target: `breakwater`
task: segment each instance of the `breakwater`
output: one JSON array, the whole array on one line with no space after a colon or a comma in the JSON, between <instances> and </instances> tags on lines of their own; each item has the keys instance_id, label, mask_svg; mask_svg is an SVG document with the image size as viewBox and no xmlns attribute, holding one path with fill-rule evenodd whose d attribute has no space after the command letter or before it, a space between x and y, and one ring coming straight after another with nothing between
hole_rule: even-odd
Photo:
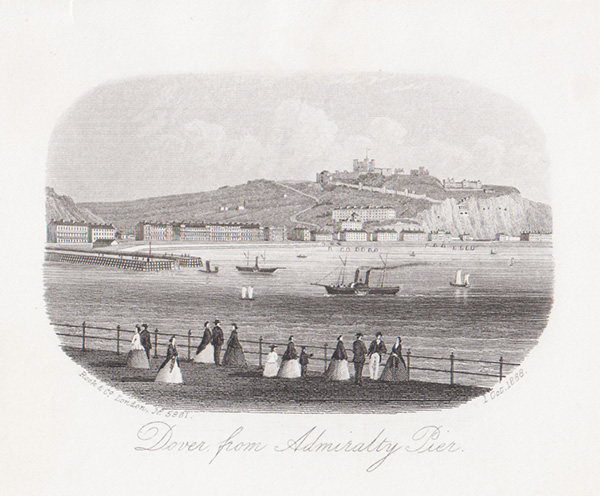
<instances>
[{"instance_id":1,"label":"breakwater","mask_svg":"<svg viewBox=\"0 0 600 496\"><path fill-rule=\"evenodd\" d=\"M130 270L143 271L155 271L172 270L180 266L179 260L176 258L149 256L126 255L122 254L101 252L98 253L90 252L53 249L47 249L45 253L46 261L55 261L76 264L97 265ZM186 263L185 266L191 266Z\"/></svg>"}]
</instances>

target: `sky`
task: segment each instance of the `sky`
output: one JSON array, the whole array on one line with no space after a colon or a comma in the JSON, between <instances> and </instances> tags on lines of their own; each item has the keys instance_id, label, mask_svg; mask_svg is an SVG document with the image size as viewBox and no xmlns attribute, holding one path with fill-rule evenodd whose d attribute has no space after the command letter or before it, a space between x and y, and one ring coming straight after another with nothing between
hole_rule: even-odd
<instances>
[{"instance_id":1,"label":"sky","mask_svg":"<svg viewBox=\"0 0 600 496\"><path fill-rule=\"evenodd\" d=\"M460 8L444 2L429 2L426 7L420 2L344 2L180 2L175 9L171 2L99 2L77 1L40 2L34 10L17 2L3 19L1 55L10 73L29 75L21 79L14 98L3 96L8 112L25 118L2 128L9 143L19 143L25 136L37 138L28 151L31 169L50 168L46 183L79 200L119 199L140 196L140 192L119 188L116 196L107 192L105 180L98 189L80 179L53 181L60 173L49 155L55 129L75 102L104 84L141 77L188 74L257 73L276 77L326 73L331 74L365 73L410 74L458 78L514 102L539 128L546 144L541 156L509 147L512 156L492 167L487 166L506 152L506 141L483 133L468 149L434 136L415 153L402 133L410 133L410 124L399 118L377 121L374 115L360 133L346 135L339 122L322 109L294 96L281 100L278 117L286 120L290 132L297 131L300 143L283 143L284 153L268 139L258 139L254 131L233 139L219 120L193 119L183 125L200 160L213 159L214 145L201 152L201 138L212 144L225 141L220 150L235 156L229 164L246 163L238 172L230 165L223 176L204 183L204 187L244 181L260 174L250 174L248 162L254 162L254 173L261 167L293 180L299 171L283 163L289 154L296 155L296 163L315 158L343 168L351 157L360 158L368 145L381 166L420 157L428 146L435 160L449 156L459 170L454 176L479 176L483 181L505 179L530 199L551 202L551 168L562 166L542 155L565 151L553 148L568 126L568 106L578 97L582 104L596 91L595 80L582 69L593 62L593 53L577 50L595 26L582 15L586 2L575 3L566 11L560 2L547 2L543 10L527 4L515 10L511 3L463 2ZM313 150L299 150L303 136L312 144L310 129L326 144L316 158ZM381 137L391 132L400 146L395 156ZM431 171L443 177L452 170L431 163ZM114 178L114 169L105 163L106 179ZM257 163L259 154L269 159L268 166ZM288 121L291 114L298 116L302 125ZM311 178L316 166L311 167L301 179ZM182 190L199 186L185 183ZM162 194L161 188L150 188L154 193Z\"/></svg>"},{"instance_id":2,"label":"sky","mask_svg":"<svg viewBox=\"0 0 600 496\"><path fill-rule=\"evenodd\" d=\"M544 136L528 114L511 100L463 80L437 76L401 75L378 72L351 74L300 74L281 76L242 73L151 77L110 83L87 93L68 109L54 129L48 152L48 184L79 201L107 201L151 197L210 190L255 179L290 180L314 180L316 172L352 169L353 159L374 158L377 167L411 169L425 167L438 178L477 179L486 184L527 185L539 197L548 191L549 171Z\"/></svg>"}]
</instances>

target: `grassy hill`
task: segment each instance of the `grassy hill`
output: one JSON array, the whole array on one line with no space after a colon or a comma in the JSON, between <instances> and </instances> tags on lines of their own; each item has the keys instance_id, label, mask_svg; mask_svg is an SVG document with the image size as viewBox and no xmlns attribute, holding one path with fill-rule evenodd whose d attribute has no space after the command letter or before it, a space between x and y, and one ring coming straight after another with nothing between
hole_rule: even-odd
<instances>
[{"instance_id":1,"label":"grassy hill","mask_svg":"<svg viewBox=\"0 0 600 496\"><path fill-rule=\"evenodd\" d=\"M321 185L308 181L280 183L266 180L257 180L233 187L223 187L213 191L118 202L83 203L79 205L93 212L123 231L131 231L140 220L163 221L258 222L263 225L285 226L292 227L300 221L324 227L331 225L331 212L334 207L348 205L387 205L396 208L398 220L414 223L419 214L431 208L432 203L422 199L417 199L332 185ZM421 177L402 176L389 178L374 175L362 177L363 183L378 186L386 185L390 188L413 191L438 200L479 196L489 198L509 194L519 194L515 188L496 186L493 194L467 192L445 192L439 180L431 176Z\"/></svg>"}]
</instances>

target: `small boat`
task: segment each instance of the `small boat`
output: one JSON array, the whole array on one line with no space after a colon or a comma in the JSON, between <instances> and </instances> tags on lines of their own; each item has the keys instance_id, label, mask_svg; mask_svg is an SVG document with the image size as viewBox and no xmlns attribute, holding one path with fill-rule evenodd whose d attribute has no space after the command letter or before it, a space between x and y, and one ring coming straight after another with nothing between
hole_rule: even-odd
<instances>
[{"instance_id":1,"label":"small boat","mask_svg":"<svg viewBox=\"0 0 600 496\"><path fill-rule=\"evenodd\" d=\"M297 257L298 258L304 259L307 258L307 255L303 254L298 254Z\"/></svg>"},{"instance_id":2,"label":"small boat","mask_svg":"<svg viewBox=\"0 0 600 496\"><path fill-rule=\"evenodd\" d=\"M199 269L200 272L210 274L215 274L219 272L219 267L217 266L213 266L211 267L210 261L206 260L205 267Z\"/></svg>"},{"instance_id":3,"label":"small boat","mask_svg":"<svg viewBox=\"0 0 600 496\"><path fill-rule=\"evenodd\" d=\"M462 287L466 288L470 287L469 276L471 275L467 274L466 274L463 280L462 274L462 270L459 269L456 273L455 279L454 281L450 281L450 285L454 287Z\"/></svg>"},{"instance_id":4,"label":"small boat","mask_svg":"<svg viewBox=\"0 0 600 496\"><path fill-rule=\"evenodd\" d=\"M254 300L254 290L252 286L247 287L243 286L245 287L242 287L241 295L241 299L246 300Z\"/></svg>"}]
</instances>

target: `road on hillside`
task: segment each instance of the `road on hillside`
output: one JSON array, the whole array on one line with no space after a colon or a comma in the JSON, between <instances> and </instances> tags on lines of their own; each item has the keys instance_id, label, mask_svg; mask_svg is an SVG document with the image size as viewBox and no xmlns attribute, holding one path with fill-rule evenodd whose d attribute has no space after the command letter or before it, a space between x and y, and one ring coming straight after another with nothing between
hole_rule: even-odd
<instances>
[{"instance_id":1,"label":"road on hillside","mask_svg":"<svg viewBox=\"0 0 600 496\"><path fill-rule=\"evenodd\" d=\"M317 224L299 220L298 216L305 212L312 209L316 204L318 204L320 200L316 197L312 195L303 192L297 189L285 184L279 183L275 183L284 188L306 197L314 201L315 205L310 206L299 211L290 216L290 220L295 224L305 225L319 229L321 227Z\"/></svg>"}]
</instances>

